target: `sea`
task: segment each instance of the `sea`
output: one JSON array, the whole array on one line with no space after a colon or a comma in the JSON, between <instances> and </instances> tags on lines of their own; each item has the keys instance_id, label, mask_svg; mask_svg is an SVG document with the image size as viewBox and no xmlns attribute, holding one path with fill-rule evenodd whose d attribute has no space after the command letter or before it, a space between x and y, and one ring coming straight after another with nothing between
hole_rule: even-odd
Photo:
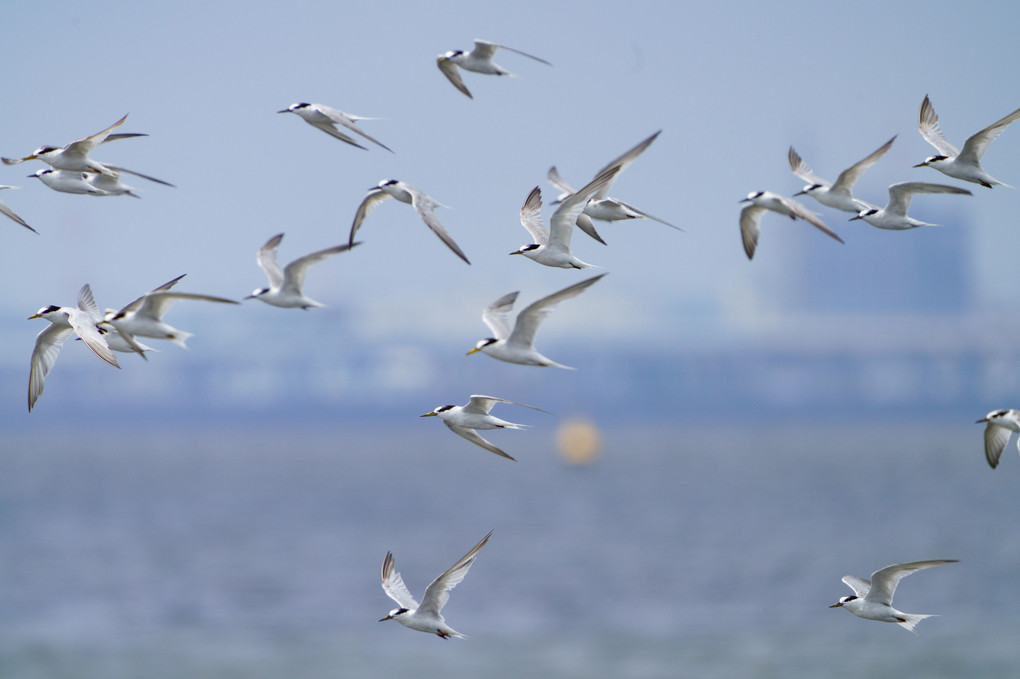
<instances>
[{"instance_id":1,"label":"sea","mask_svg":"<svg viewBox=\"0 0 1020 679\"><path fill-rule=\"evenodd\" d=\"M184 427L63 427L58 423L5 435L0 453L0 679L393 678L785 678L1020 677L1020 460L1012 443L995 471L984 460L981 426L971 421L862 421L857 423L746 421L737 411L708 422L617 423L600 429L597 455L583 463L564 458L545 414L527 413L532 429L484 433L518 460L499 458L458 438L431 417L396 428L357 422ZM380 620L396 605L380 589L380 564L389 550L414 595L491 530L494 534L442 611L466 639L443 639ZM896 625L865 620L830 605L851 591L840 581L846 573L863 577L888 564L927 559L959 559L902 580L893 604L908 612L937 614L910 632Z\"/></svg>"}]
</instances>

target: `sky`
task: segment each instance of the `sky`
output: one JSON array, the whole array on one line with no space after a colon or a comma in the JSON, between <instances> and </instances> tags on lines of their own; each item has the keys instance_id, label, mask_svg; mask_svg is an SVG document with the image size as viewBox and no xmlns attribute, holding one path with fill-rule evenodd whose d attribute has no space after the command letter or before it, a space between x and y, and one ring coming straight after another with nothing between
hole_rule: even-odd
<instances>
[{"instance_id":1,"label":"sky","mask_svg":"<svg viewBox=\"0 0 1020 679\"><path fill-rule=\"evenodd\" d=\"M428 338L461 353L489 333L478 317L483 306L515 289L523 305L591 274L543 267L509 253L531 240L519 223L519 209L532 186L542 187L547 221L554 192L544 177L551 164L578 187L607 162L659 129L663 134L615 183L612 194L685 229L683 234L651 221L601 225L608 247L577 234L575 254L611 273L582 296L563 305L539 337L602 339L684 347L800 335L800 328L823 322L838 328L878 316L883 321L930 312L896 293L938 285L948 269L965 288L948 312L999 315L1020 307L1020 289L1012 283L1013 253L1019 245L1016 190L969 185L975 196L921 196L910 214L946 226L903 233L883 232L805 199L847 243L843 246L806 225L767 215L755 260L749 263L739 243L739 199L760 188L791 195L803 185L786 165L791 144L817 173L829 179L897 134L892 150L858 182L857 196L883 205L887 184L907 180L958 183L928 168L911 168L933 151L915 130L919 103L929 93L948 139L956 143L1020 106L1012 81L1020 52L1014 37L1019 10L1011 3L988 3L984 12L953 2L859 3L852 12L805 2L780 2L761 9L729 3L445 3L441 11L419 4L251 3L242 15L227 3L32 2L5 16L3 48L7 57L0 154L21 157L42 144L60 145L101 130L128 112L123 131L150 135L103 146L96 158L171 181L176 189L129 177L143 198L97 198L57 193L25 176L44 166L36 162L0 168L0 183L22 187L0 197L40 232L37 236L5 220L0 264L8 283L0 308L7 363L26 364L42 321L22 321L45 304L72 304L82 283L90 282L100 308L115 307L185 272L178 289L239 299L266 283L254 254L270 236L284 232L280 261L343 242L365 191L388 177L406 181L448 206L438 216L473 263L464 265L431 234L409 206L390 201L371 214L358 234L363 245L311 269L305 292L330 306L307 313L247 302L240 308L183 303L167 319L195 333L191 350L236 354L240 345L271 360L298 349L322 351L336 322L364 342ZM503 50L495 60L520 77L509 79L464 74L474 100L457 93L434 65L437 54L467 47L479 37L546 58L551 67ZM374 118L362 127L396 152L348 147L279 110L303 100ZM985 155L984 166L1000 180L1020 186L1019 128L1006 130Z\"/></svg>"}]
</instances>

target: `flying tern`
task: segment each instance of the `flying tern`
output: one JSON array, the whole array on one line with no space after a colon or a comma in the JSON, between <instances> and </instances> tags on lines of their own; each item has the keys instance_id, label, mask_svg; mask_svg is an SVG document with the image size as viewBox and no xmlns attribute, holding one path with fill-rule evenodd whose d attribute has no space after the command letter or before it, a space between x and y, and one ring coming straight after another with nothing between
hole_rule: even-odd
<instances>
[{"instance_id":1,"label":"flying tern","mask_svg":"<svg viewBox=\"0 0 1020 679\"><path fill-rule=\"evenodd\" d=\"M809 183L794 196L809 195L823 205L843 211L858 213L863 209L875 207L863 201L853 198L852 189L861 176L887 152L897 137L894 136L877 150L840 173L835 183L830 183L818 177L791 146L788 152L788 161L794 175Z\"/></svg>"},{"instance_id":2,"label":"flying tern","mask_svg":"<svg viewBox=\"0 0 1020 679\"><path fill-rule=\"evenodd\" d=\"M90 173L68 170L58 170L50 168L38 170L38 171L28 177L38 179L49 188L55 191L73 194L102 195L106 192L87 181Z\"/></svg>"},{"instance_id":3,"label":"flying tern","mask_svg":"<svg viewBox=\"0 0 1020 679\"><path fill-rule=\"evenodd\" d=\"M522 255L538 263L552 267L581 269L594 267L571 254L570 243L575 223L591 197L611 181L620 170L620 166L613 166L599 174L594 180L562 202L550 218L550 230L546 230L542 223L541 214L541 190L536 186L529 194L520 213L521 223L531 235L535 242L522 246L510 255Z\"/></svg>"},{"instance_id":4,"label":"flying tern","mask_svg":"<svg viewBox=\"0 0 1020 679\"><path fill-rule=\"evenodd\" d=\"M683 230L678 227L622 201L608 196L615 177L594 194L577 220L577 225L587 234L600 242L605 243L595 230L592 219L611 222L632 219L647 218L678 230ZM659 135L660 130L606 165L595 175L597 176L609 169L615 167L622 171L644 152ZM550 182L562 192L554 203L559 203L574 193L574 189L562 179L556 167L552 166L547 175Z\"/></svg>"},{"instance_id":5,"label":"flying tern","mask_svg":"<svg viewBox=\"0 0 1020 679\"><path fill-rule=\"evenodd\" d=\"M108 310L105 314L102 323L114 326L130 345L135 336L169 340L182 348L187 348L186 341L193 333L178 330L163 321L163 316L174 303L180 300L193 300L232 304L240 304L236 300L201 294L171 291L171 288L185 276L182 275L132 301L119 310Z\"/></svg>"},{"instance_id":6,"label":"flying tern","mask_svg":"<svg viewBox=\"0 0 1020 679\"><path fill-rule=\"evenodd\" d=\"M33 232L38 233L35 229L30 226L5 203L0 200L0 213L14 221L20 225ZM16 189L17 187L5 185L0 185L0 190L12 189Z\"/></svg>"},{"instance_id":7,"label":"flying tern","mask_svg":"<svg viewBox=\"0 0 1020 679\"><path fill-rule=\"evenodd\" d=\"M451 431L488 451L511 460L516 459L479 435L476 430L505 429L527 429L528 425L512 423L489 414L496 403L503 403L525 407L544 412L548 412L536 407L496 397L483 395L471 395L468 403L463 406L447 405L440 406L419 417L440 417Z\"/></svg>"},{"instance_id":8,"label":"flying tern","mask_svg":"<svg viewBox=\"0 0 1020 679\"><path fill-rule=\"evenodd\" d=\"M816 215L794 200L768 191L758 191L750 194L739 202L747 202L751 204L741 210L740 221L740 227L743 245L748 258L752 259L756 249L760 230L760 222L763 215L768 211L772 211L782 215L788 216L793 220L801 218L836 240L843 243L842 239L821 221Z\"/></svg>"},{"instance_id":9,"label":"flying tern","mask_svg":"<svg viewBox=\"0 0 1020 679\"><path fill-rule=\"evenodd\" d=\"M448 234L434 213L434 209L442 205L423 192L401 181L391 179L382 181L376 186L371 188L357 209L350 231L349 243L353 244L355 235L368 215L380 204L390 198L412 205L422 220L456 255L470 265L470 262L464 253Z\"/></svg>"},{"instance_id":10,"label":"flying tern","mask_svg":"<svg viewBox=\"0 0 1020 679\"><path fill-rule=\"evenodd\" d=\"M904 577L919 570L949 563L956 563L958 560L929 560L891 565L878 570L873 573L870 581L853 575L846 575L841 579L856 593L841 598L829 608L843 607L858 617L885 622L893 622L908 630L913 632L918 622L933 615L927 614L911 614L902 612L892 607L892 601L895 590L900 580Z\"/></svg>"},{"instance_id":11,"label":"flying tern","mask_svg":"<svg viewBox=\"0 0 1020 679\"><path fill-rule=\"evenodd\" d=\"M947 140L941 130L938 118L927 95L921 105L919 116L919 131L923 138L937 150L938 154L930 156L925 160L914 167L931 167L950 177L979 184L991 189L993 185L1010 186L993 178L982 168L980 161L990 143L996 139L1008 125L1020 118L1020 108L969 137L960 151Z\"/></svg>"},{"instance_id":12,"label":"flying tern","mask_svg":"<svg viewBox=\"0 0 1020 679\"><path fill-rule=\"evenodd\" d=\"M607 274L601 274L570 286L534 302L519 313L512 329L509 322L509 317L519 292L513 292L505 295L486 308L482 314L482 320L496 336L480 340L466 355L482 352L494 358L511 363L546 367L551 366L566 369L575 369L558 363L540 354L534 347L534 337L541 323L561 301L575 297Z\"/></svg>"},{"instance_id":13,"label":"flying tern","mask_svg":"<svg viewBox=\"0 0 1020 679\"><path fill-rule=\"evenodd\" d=\"M474 97L465 85L458 68L482 74L515 77L513 74L491 61L497 50L501 48L521 55L551 66L550 62L519 50L487 41L475 39L474 48L469 52L458 50L449 51L437 57L437 66L452 84L461 92L470 98Z\"/></svg>"},{"instance_id":14,"label":"flying tern","mask_svg":"<svg viewBox=\"0 0 1020 679\"><path fill-rule=\"evenodd\" d=\"M889 200L885 207L880 209L874 207L862 210L854 217L850 221L861 219L878 228L894 230L904 230L924 226L933 226L937 225L918 220L907 215L913 194L921 193L944 193L972 195L969 190L947 185L925 183L919 182L902 182L888 186Z\"/></svg>"},{"instance_id":15,"label":"flying tern","mask_svg":"<svg viewBox=\"0 0 1020 679\"><path fill-rule=\"evenodd\" d=\"M37 335L30 363L30 374L28 392L28 408L30 412L43 391L45 379L55 362L64 343L72 334L76 334L98 357L114 367L120 368L104 337L107 330L97 324L102 320L89 285L85 284L79 292L77 307L65 307L50 305L42 308L28 319L43 318L51 324Z\"/></svg>"},{"instance_id":16,"label":"flying tern","mask_svg":"<svg viewBox=\"0 0 1020 679\"><path fill-rule=\"evenodd\" d=\"M997 467L1002 454L1009 440L1011 432L1020 432L1020 411L1013 409L1001 409L990 412L986 417L976 421L979 423L986 423L984 434L986 460L993 469ZM1020 449L1020 436L1017 440L1018 451Z\"/></svg>"},{"instance_id":17,"label":"flying tern","mask_svg":"<svg viewBox=\"0 0 1020 679\"><path fill-rule=\"evenodd\" d=\"M350 136L340 131L336 125L341 125L370 141L387 150L393 152L391 149L367 134L356 124L358 120L373 120L373 118L349 114L326 105L313 103L296 103L285 109L278 111L278 113L295 113L307 123L342 141L362 149L368 150Z\"/></svg>"},{"instance_id":18,"label":"flying tern","mask_svg":"<svg viewBox=\"0 0 1020 679\"><path fill-rule=\"evenodd\" d=\"M324 249L294 260L281 270L277 262L277 249L284 235L281 233L269 239L258 252L257 262L269 278L270 287L257 289L245 299L255 298L274 306L289 308L301 308L306 310L312 307L320 307L324 305L305 296L302 290L306 273L310 266L332 256L346 251L361 243L351 243Z\"/></svg>"},{"instance_id":19,"label":"flying tern","mask_svg":"<svg viewBox=\"0 0 1020 679\"><path fill-rule=\"evenodd\" d=\"M491 530L466 554L429 584L420 604L413 597L404 583L400 573L395 570L395 561L391 552L387 552L383 562L381 574L382 587L386 594L399 605L379 621L396 620L411 629L437 635L445 639L452 637L465 638L465 636L447 625L441 611L449 599L450 591L463 580L480 550L485 546L491 535Z\"/></svg>"}]
</instances>

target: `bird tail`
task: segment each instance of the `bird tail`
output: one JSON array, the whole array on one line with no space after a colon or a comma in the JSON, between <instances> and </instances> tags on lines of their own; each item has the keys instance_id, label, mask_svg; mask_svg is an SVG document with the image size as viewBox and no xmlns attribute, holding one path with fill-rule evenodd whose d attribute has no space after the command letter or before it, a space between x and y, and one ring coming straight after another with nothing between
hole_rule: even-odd
<instances>
[{"instance_id":1,"label":"bird tail","mask_svg":"<svg viewBox=\"0 0 1020 679\"><path fill-rule=\"evenodd\" d=\"M909 614L903 613L905 620L896 623L911 632L916 634L915 627L922 620L931 617L936 617L936 614Z\"/></svg>"},{"instance_id":2,"label":"bird tail","mask_svg":"<svg viewBox=\"0 0 1020 679\"><path fill-rule=\"evenodd\" d=\"M192 333L178 330L169 338L172 342L182 348L187 349L186 340L194 334Z\"/></svg>"}]
</instances>

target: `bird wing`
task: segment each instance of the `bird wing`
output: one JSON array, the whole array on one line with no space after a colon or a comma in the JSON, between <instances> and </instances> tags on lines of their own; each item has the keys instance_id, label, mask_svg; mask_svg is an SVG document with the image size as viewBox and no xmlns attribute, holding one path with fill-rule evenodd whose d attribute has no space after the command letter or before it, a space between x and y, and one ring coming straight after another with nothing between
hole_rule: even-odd
<instances>
[{"instance_id":1,"label":"bird wing","mask_svg":"<svg viewBox=\"0 0 1020 679\"><path fill-rule=\"evenodd\" d=\"M131 170L118 166L105 164L104 167L109 170L119 173L126 173L160 184L170 187L177 188L173 184L136 171Z\"/></svg>"},{"instance_id":2,"label":"bird wing","mask_svg":"<svg viewBox=\"0 0 1020 679\"><path fill-rule=\"evenodd\" d=\"M57 359L62 346L69 336L74 332L72 328L51 324L37 335L30 363L30 375L28 391L28 410L31 411L44 388L45 379Z\"/></svg>"},{"instance_id":3,"label":"bird wing","mask_svg":"<svg viewBox=\"0 0 1020 679\"><path fill-rule=\"evenodd\" d=\"M137 316L148 317L158 321L175 301L182 300L194 300L233 304L240 304L237 301L220 297L194 293L164 291L160 292L153 292L143 296L141 305L136 312Z\"/></svg>"},{"instance_id":4,"label":"bird wing","mask_svg":"<svg viewBox=\"0 0 1020 679\"><path fill-rule=\"evenodd\" d=\"M930 144L942 155L949 157L957 157L960 151L946 139L940 127L938 116L935 112L927 94L922 103L919 114L919 131L923 138Z\"/></svg>"},{"instance_id":5,"label":"bird wing","mask_svg":"<svg viewBox=\"0 0 1020 679\"><path fill-rule=\"evenodd\" d=\"M783 197L779 197L782 202L795 216L805 220L831 237L842 243L844 242L841 238L819 219L817 215L809 210L799 203L789 198Z\"/></svg>"},{"instance_id":6,"label":"bird wing","mask_svg":"<svg viewBox=\"0 0 1020 679\"><path fill-rule=\"evenodd\" d=\"M601 244L606 245L606 243L598 233L595 228L593 221L590 216L583 213L578 216L576 223L577 227L589 236Z\"/></svg>"},{"instance_id":7,"label":"bird wing","mask_svg":"<svg viewBox=\"0 0 1020 679\"><path fill-rule=\"evenodd\" d=\"M484 395L471 395L469 403L462 407L462 411L479 414L489 414L494 404L499 403L521 406L543 412L547 413L549 412L537 407L496 397Z\"/></svg>"},{"instance_id":8,"label":"bird wing","mask_svg":"<svg viewBox=\"0 0 1020 679\"><path fill-rule=\"evenodd\" d=\"M513 52L551 66L551 63L538 57L516 49L503 45L481 40L475 40L472 55L487 59L491 59L495 53L499 48Z\"/></svg>"},{"instance_id":9,"label":"bird wing","mask_svg":"<svg viewBox=\"0 0 1020 679\"><path fill-rule=\"evenodd\" d=\"M871 581L854 575L847 575L842 578L842 581L852 589L857 597L861 598L866 597L871 588Z\"/></svg>"},{"instance_id":10,"label":"bird wing","mask_svg":"<svg viewBox=\"0 0 1020 679\"><path fill-rule=\"evenodd\" d=\"M832 186L833 190L850 193L853 187L860 177L888 151L896 138L896 134L878 149L865 158L846 169L838 176L836 181Z\"/></svg>"},{"instance_id":11,"label":"bird wing","mask_svg":"<svg viewBox=\"0 0 1020 679\"><path fill-rule=\"evenodd\" d=\"M36 233L38 233L35 229L30 226L7 205L4 202L0 201L0 213L6 216L20 225ZM11 188L13 187L3 186L2 189Z\"/></svg>"},{"instance_id":12,"label":"bird wing","mask_svg":"<svg viewBox=\"0 0 1020 679\"><path fill-rule=\"evenodd\" d=\"M811 168L806 164L792 146L788 149L788 162L793 173L798 177L810 184L828 185L828 183L813 172Z\"/></svg>"},{"instance_id":13,"label":"bird wing","mask_svg":"<svg viewBox=\"0 0 1020 679\"><path fill-rule=\"evenodd\" d=\"M481 436L473 429L467 428L444 421L444 423L454 433L488 451L511 460L516 461L514 458ZM428 595L428 591L426 591L426 600Z\"/></svg>"},{"instance_id":14,"label":"bird wing","mask_svg":"<svg viewBox=\"0 0 1020 679\"><path fill-rule=\"evenodd\" d=\"M760 233L760 222L763 215L766 211L766 208L751 204L741 210L740 221L740 227L743 246L749 260L753 258Z\"/></svg>"},{"instance_id":15,"label":"bird wing","mask_svg":"<svg viewBox=\"0 0 1020 679\"><path fill-rule=\"evenodd\" d=\"M392 152L391 149L366 133L359 127L351 116L337 109L324 105L318 105L318 110L335 123L342 125L372 142L385 149ZM349 141L353 142L349 137ZM332 128L336 132L335 128Z\"/></svg>"},{"instance_id":16,"label":"bird wing","mask_svg":"<svg viewBox=\"0 0 1020 679\"><path fill-rule=\"evenodd\" d=\"M419 610L431 613L438 616L449 598L449 592L462 581L473 563L478 552L484 547L492 533L491 530L466 554L434 580L426 589Z\"/></svg>"},{"instance_id":17,"label":"bird wing","mask_svg":"<svg viewBox=\"0 0 1020 679\"><path fill-rule=\"evenodd\" d=\"M609 163L598 172L597 176L603 172L611 168L616 167L621 171L631 164L638 156L642 154L661 132L661 129L620 156ZM596 200L601 200L607 196L612 184L612 181L591 197Z\"/></svg>"},{"instance_id":18,"label":"bird wing","mask_svg":"<svg viewBox=\"0 0 1020 679\"><path fill-rule=\"evenodd\" d=\"M1010 430L991 422L986 425L984 433L985 453L987 461L992 468L996 468L1010 436ZM1020 439L1018 439L1018 445L1020 445Z\"/></svg>"},{"instance_id":19,"label":"bird wing","mask_svg":"<svg viewBox=\"0 0 1020 679\"><path fill-rule=\"evenodd\" d=\"M87 283L79 292L78 309L83 313L77 313L73 311L68 314L68 320L75 333L98 357L114 367L120 367L115 356L108 346L102 335L107 330L98 328L97 324L102 318L93 297L90 287Z\"/></svg>"},{"instance_id":20,"label":"bird wing","mask_svg":"<svg viewBox=\"0 0 1020 679\"><path fill-rule=\"evenodd\" d=\"M112 316L109 320L116 320L124 317L125 315L138 309L150 294L169 290L187 274L183 274L141 296L123 307Z\"/></svg>"},{"instance_id":21,"label":"bird wing","mask_svg":"<svg viewBox=\"0 0 1020 679\"><path fill-rule=\"evenodd\" d=\"M608 167L600 172L593 180L563 201L557 208L550 219L550 228L549 245L556 248L569 252L571 237L578 217L583 211L589 200L603 192L621 170L621 166L617 164Z\"/></svg>"},{"instance_id":22,"label":"bird wing","mask_svg":"<svg viewBox=\"0 0 1020 679\"><path fill-rule=\"evenodd\" d=\"M326 258L346 251L360 243L346 244L321 250L296 259L288 264L284 270L284 287L299 294L304 282L307 269L312 265Z\"/></svg>"},{"instance_id":23,"label":"bird wing","mask_svg":"<svg viewBox=\"0 0 1020 679\"><path fill-rule=\"evenodd\" d=\"M529 305L518 314L513 331L507 339L508 343L529 347L533 345L534 337L540 324L555 308L560 302L577 296L607 274L603 273L570 286L536 301Z\"/></svg>"},{"instance_id":24,"label":"bird wing","mask_svg":"<svg viewBox=\"0 0 1020 679\"><path fill-rule=\"evenodd\" d=\"M549 241L549 233L543 225L541 215L542 199L540 187L536 187L532 189L527 198L520 211L520 219L521 223L531 236L536 244L543 245Z\"/></svg>"},{"instance_id":25,"label":"bird wing","mask_svg":"<svg viewBox=\"0 0 1020 679\"><path fill-rule=\"evenodd\" d=\"M516 291L507 294L497 300L482 311L482 321L487 325L494 335L496 339L506 339L510 335L512 330L509 318L514 304L520 291Z\"/></svg>"},{"instance_id":26,"label":"bird wing","mask_svg":"<svg viewBox=\"0 0 1020 679\"><path fill-rule=\"evenodd\" d=\"M370 190L357 209L351 228L349 236L349 245L353 245L355 234L360 228L366 217L380 204L392 196L390 194L377 188Z\"/></svg>"},{"instance_id":27,"label":"bird wing","mask_svg":"<svg viewBox=\"0 0 1020 679\"><path fill-rule=\"evenodd\" d=\"M269 239L260 249L257 255L257 262L267 275L269 279L270 287L275 288L282 286L284 279L284 274L277 262L277 249L284 235L280 233Z\"/></svg>"},{"instance_id":28,"label":"bird wing","mask_svg":"<svg viewBox=\"0 0 1020 679\"><path fill-rule=\"evenodd\" d=\"M473 96L465 85L461 76L458 65L445 57L440 56L437 60L437 65L441 71L456 88L468 97L473 99Z\"/></svg>"},{"instance_id":29,"label":"bird wing","mask_svg":"<svg viewBox=\"0 0 1020 679\"><path fill-rule=\"evenodd\" d=\"M440 204L419 190L405 185L406 190L412 195L412 205L420 217L435 234L444 243L458 256L469 265L471 263L460 248L447 233L434 212L434 208Z\"/></svg>"},{"instance_id":30,"label":"bird wing","mask_svg":"<svg viewBox=\"0 0 1020 679\"><path fill-rule=\"evenodd\" d=\"M974 134L967 139L958 157L961 160L976 163L981 159L990 143L1000 136L1004 129L1020 117L1020 108L1013 112L998 121Z\"/></svg>"},{"instance_id":31,"label":"bird wing","mask_svg":"<svg viewBox=\"0 0 1020 679\"><path fill-rule=\"evenodd\" d=\"M392 553L387 552L382 566L381 579L381 585L387 595L403 608L410 610L418 608L419 604L411 594L403 581L400 573L395 570L395 562Z\"/></svg>"},{"instance_id":32,"label":"bird wing","mask_svg":"<svg viewBox=\"0 0 1020 679\"><path fill-rule=\"evenodd\" d=\"M890 198L885 210L888 213L905 216L910 206L912 195L916 193L950 193L972 195L969 190L960 188L954 186L921 182L901 182L889 186L888 190Z\"/></svg>"},{"instance_id":33,"label":"bird wing","mask_svg":"<svg viewBox=\"0 0 1020 679\"><path fill-rule=\"evenodd\" d=\"M559 197L556 201L561 201L575 192L573 188L563 180L556 167L552 166L548 171L547 176L548 180L558 189L564 194Z\"/></svg>"},{"instance_id":34,"label":"bird wing","mask_svg":"<svg viewBox=\"0 0 1020 679\"><path fill-rule=\"evenodd\" d=\"M110 133L126 121L127 113L122 118L108 128L94 134L72 142L65 146L63 150L63 154L76 157L84 161L90 152L105 141Z\"/></svg>"},{"instance_id":35,"label":"bird wing","mask_svg":"<svg viewBox=\"0 0 1020 679\"><path fill-rule=\"evenodd\" d=\"M891 606L894 593L899 581L904 577L919 570L944 564L956 562L956 560L928 560L891 565L875 571L872 575L872 585L865 598L870 601Z\"/></svg>"},{"instance_id":36,"label":"bird wing","mask_svg":"<svg viewBox=\"0 0 1020 679\"><path fill-rule=\"evenodd\" d=\"M677 230L684 231L681 227L676 226L662 219L652 215L618 199L614 199L620 205L644 218L649 219L668 226Z\"/></svg>"}]
</instances>

